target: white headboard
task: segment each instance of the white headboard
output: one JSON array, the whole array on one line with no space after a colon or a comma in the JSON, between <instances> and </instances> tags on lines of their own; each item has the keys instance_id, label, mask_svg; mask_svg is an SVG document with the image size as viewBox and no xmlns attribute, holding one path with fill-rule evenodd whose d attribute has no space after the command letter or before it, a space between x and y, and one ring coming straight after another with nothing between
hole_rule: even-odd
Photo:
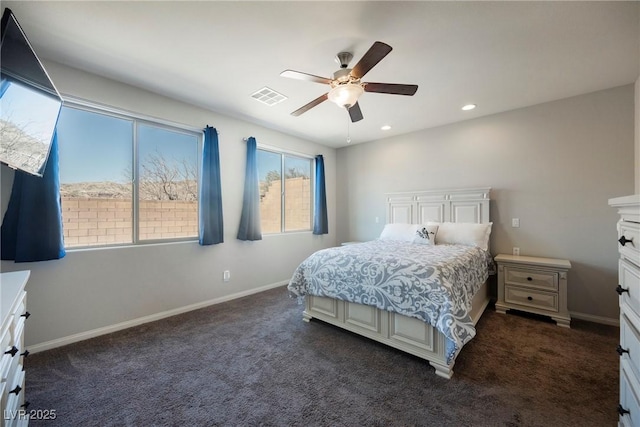
<instances>
[{"instance_id":1,"label":"white headboard","mask_svg":"<svg viewBox=\"0 0 640 427\"><path fill-rule=\"evenodd\" d=\"M400 223L423 224L429 221L446 222L457 222L486 223L490 222L490 187L472 188L437 190L431 190L411 192L391 193L385 194L387 202L387 223Z\"/></svg>"}]
</instances>

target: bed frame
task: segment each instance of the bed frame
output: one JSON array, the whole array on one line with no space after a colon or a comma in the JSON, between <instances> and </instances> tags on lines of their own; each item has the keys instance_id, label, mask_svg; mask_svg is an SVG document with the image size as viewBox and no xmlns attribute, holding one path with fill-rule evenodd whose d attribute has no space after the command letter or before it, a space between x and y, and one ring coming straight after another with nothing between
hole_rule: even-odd
<instances>
[{"instance_id":1,"label":"bed frame","mask_svg":"<svg viewBox=\"0 0 640 427\"><path fill-rule=\"evenodd\" d=\"M448 379L452 377L455 360L448 364L446 362L444 335L432 326L420 320L373 307L330 298L306 295L305 300L305 308L302 319L307 322L314 318L331 324L398 349L426 360L434 367L437 375ZM490 188L463 189L394 193L386 194L387 206L387 223L425 223L429 221L439 221L485 223L489 222ZM489 291L486 281L473 298L471 317L475 326L489 302Z\"/></svg>"}]
</instances>

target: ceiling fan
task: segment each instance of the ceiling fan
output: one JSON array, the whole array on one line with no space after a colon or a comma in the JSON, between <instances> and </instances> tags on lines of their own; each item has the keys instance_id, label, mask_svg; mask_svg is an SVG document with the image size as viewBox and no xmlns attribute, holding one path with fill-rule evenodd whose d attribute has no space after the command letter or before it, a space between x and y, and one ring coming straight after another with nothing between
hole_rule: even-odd
<instances>
[{"instance_id":1,"label":"ceiling fan","mask_svg":"<svg viewBox=\"0 0 640 427\"><path fill-rule=\"evenodd\" d=\"M280 75L284 77L331 85L331 90L291 113L294 117L300 115L328 99L339 106L347 109L353 123L362 120L363 116L357 99L365 92L369 92L413 96L418 89L418 85L361 82L361 78L368 72L392 50L391 46L377 40L352 69L346 67L353 58L353 54L349 52L341 52L337 54L335 59L340 65L340 69L333 74L333 79L326 78L293 70L285 70Z\"/></svg>"}]
</instances>

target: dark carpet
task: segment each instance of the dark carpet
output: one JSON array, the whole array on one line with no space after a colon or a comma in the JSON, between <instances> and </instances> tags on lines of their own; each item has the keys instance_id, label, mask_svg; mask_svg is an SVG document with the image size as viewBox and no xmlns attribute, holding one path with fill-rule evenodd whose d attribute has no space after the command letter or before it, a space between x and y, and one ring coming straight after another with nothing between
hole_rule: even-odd
<instances>
[{"instance_id":1,"label":"dark carpet","mask_svg":"<svg viewBox=\"0 0 640 427\"><path fill-rule=\"evenodd\" d=\"M617 421L618 385L618 328L575 320L570 331L540 319L497 314L489 307L477 325L478 335L461 350L451 381L438 377L425 361L318 321L302 322L302 306L288 297L285 287L276 289L30 356L27 360L27 397L32 411L55 409L57 417L54 421L31 420L30 426L167 426L510 426L615 426Z\"/></svg>"}]
</instances>

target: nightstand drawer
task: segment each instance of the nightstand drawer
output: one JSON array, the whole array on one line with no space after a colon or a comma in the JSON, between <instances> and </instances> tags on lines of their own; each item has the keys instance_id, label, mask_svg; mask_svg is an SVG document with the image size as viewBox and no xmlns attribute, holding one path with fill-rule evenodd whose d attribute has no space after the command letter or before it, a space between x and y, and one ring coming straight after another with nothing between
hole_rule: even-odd
<instances>
[{"instance_id":1,"label":"nightstand drawer","mask_svg":"<svg viewBox=\"0 0 640 427\"><path fill-rule=\"evenodd\" d=\"M558 272L547 272L533 269L510 267L512 266L504 266L505 284L525 286L529 288L535 288L545 290L554 291L558 290Z\"/></svg>"},{"instance_id":2,"label":"nightstand drawer","mask_svg":"<svg viewBox=\"0 0 640 427\"><path fill-rule=\"evenodd\" d=\"M529 307L558 312L558 293L547 292L519 287L505 285L505 302L511 304L516 304Z\"/></svg>"}]
</instances>

